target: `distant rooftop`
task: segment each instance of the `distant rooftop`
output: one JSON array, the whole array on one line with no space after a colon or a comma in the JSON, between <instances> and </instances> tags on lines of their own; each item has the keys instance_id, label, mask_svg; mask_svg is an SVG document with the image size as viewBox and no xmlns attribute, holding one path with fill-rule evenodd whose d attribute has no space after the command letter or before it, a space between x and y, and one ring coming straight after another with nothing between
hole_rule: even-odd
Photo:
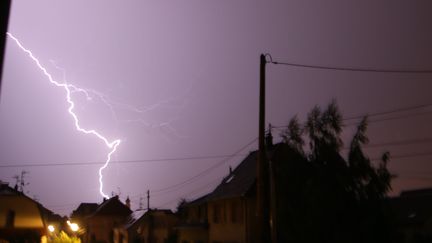
<instances>
[{"instance_id":1,"label":"distant rooftop","mask_svg":"<svg viewBox=\"0 0 432 243\"><path fill-rule=\"evenodd\" d=\"M390 199L390 204L393 212L394 212L397 222L402 225L422 225L426 223L432 216L432 188L427 188L423 189L420 189L405 191L401 193L400 197L395 197Z\"/></svg>"},{"instance_id":2,"label":"distant rooftop","mask_svg":"<svg viewBox=\"0 0 432 243\"><path fill-rule=\"evenodd\" d=\"M219 199L245 196L250 190L253 186L255 182L256 178L256 163L258 154L257 150L249 154L228 176L224 178L220 184L216 188L216 189L205 197L206 201Z\"/></svg>"},{"instance_id":3,"label":"distant rooftop","mask_svg":"<svg viewBox=\"0 0 432 243\"><path fill-rule=\"evenodd\" d=\"M428 195L432 196L432 188L424 188L420 189L410 190L402 191L400 195L402 197L419 196L423 196Z\"/></svg>"},{"instance_id":4,"label":"distant rooftop","mask_svg":"<svg viewBox=\"0 0 432 243\"><path fill-rule=\"evenodd\" d=\"M73 211L71 217L84 217L90 215L95 212L97 208L99 205L96 203L81 203L76 210Z\"/></svg>"},{"instance_id":5,"label":"distant rooftop","mask_svg":"<svg viewBox=\"0 0 432 243\"><path fill-rule=\"evenodd\" d=\"M125 214L129 215L132 211L124 204L120 201L118 196L115 196L103 201L97 208L95 212L91 215L93 216L98 215L120 215Z\"/></svg>"}]
</instances>

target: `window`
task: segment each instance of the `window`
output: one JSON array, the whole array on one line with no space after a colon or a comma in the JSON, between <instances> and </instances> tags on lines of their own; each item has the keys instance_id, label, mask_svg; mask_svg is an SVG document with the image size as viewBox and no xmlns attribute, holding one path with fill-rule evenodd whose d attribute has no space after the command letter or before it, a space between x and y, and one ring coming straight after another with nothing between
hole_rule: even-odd
<instances>
[{"instance_id":1,"label":"window","mask_svg":"<svg viewBox=\"0 0 432 243\"><path fill-rule=\"evenodd\" d=\"M213 222L215 223L219 223L221 219L220 218L221 210L220 205L216 204L214 204L213 209Z\"/></svg>"},{"instance_id":2,"label":"window","mask_svg":"<svg viewBox=\"0 0 432 243\"><path fill-rule=\"evenodd\" d=\"M231 216L231 222L234 223L239 223L243 222L243 210L241 202L237 201L233 201L232 203L231 201L231 206L230 210Z\"/></svg>"},{"instance_id":3,"label":"window","mask_svg":"<svg viewBox=\"0 0 432 243\"><path fill-rule=\"evenodd\" d=\"M236 223L238 222L237 211L239 210L237 204L238 203L234 201L232 202L231 203L231 221L232 223Z\"/></svg>"},{"instance_id":4,"label":"window","mask_svg":"<svg viewBox=\"0 0 432 243\"><path fill-rule=\"evenodd\" d=\"M221 209L223 218L223 223L229 222L227 220L227 209L226 211L227 205L226 207L226 202L223 202L222 207L222 211Z\"/></svg>"},{"instance_id":5,"label":"window","mask_svg":"<svg viewBox=\"0 0 432 243\"><path fill-rule=\"evenodd\" d=\"M14 227L15 211L11 210L9 210L7 214L6 221L6 225L4 226L9 227Z\"/></svg>"}]
</instances>

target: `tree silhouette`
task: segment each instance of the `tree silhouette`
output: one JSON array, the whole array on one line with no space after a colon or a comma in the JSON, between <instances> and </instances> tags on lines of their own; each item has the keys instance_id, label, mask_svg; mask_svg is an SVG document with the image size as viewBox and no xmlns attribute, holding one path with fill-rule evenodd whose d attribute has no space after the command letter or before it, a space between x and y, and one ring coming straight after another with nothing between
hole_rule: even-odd
<instances>
[{"instance_id":1,"label":"tree silhouette","mask_svg":"<svg viewBox=\"0 0 432 243\"><path fill-rule=\"evenodd\" d=\"M347 160L340 155L343 145L341 134L343 130L343 119L336 102L332 101L324 111L318 105L310 111L303 127L296 116L291 119L286 130L282 132L283 143L274 154L275 167L274 171L277 185L277 209L280 214L278 223L279 241L284 242L383 242L387 241L386 223L382 208L382 200L391 188L390 184L392 176L386 167L390 157L388 153L384 153L380 162L376 166L361 149L369 141L366 135L367 125L367 117L363 118L359 124L350 144ZM309 146L305 146L305 140Z\"/></svg>"}]
</instances>

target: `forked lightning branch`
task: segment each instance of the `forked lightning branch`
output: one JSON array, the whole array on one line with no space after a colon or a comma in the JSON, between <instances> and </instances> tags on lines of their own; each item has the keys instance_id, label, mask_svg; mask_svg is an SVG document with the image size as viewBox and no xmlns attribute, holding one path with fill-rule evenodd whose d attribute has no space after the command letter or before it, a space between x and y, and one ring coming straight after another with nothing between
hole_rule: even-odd
<instances>
[{"instance_id":1,"label":"forked lightning branch","mask_svg":"<svg viewBox=\"0 0 432 243\"><path fill-rule=\"evenodd\" d=\"M86 129L80 126L80 123L78 117L74 112L75 104L71 97L71 92L81 92L87 95L87 90L81 88L71 84L58 82L52 76L47 70L33 54L30 50L25 48L17 38L8 32L7 34L17 45L20 49L28 55L47 78L51 84L57 87L62 88L65 92L65 100L68 105L68 112L71 116L73 120L76 130L82 133L92 135L99 139L108 147L109 151L107 155L106 160L103 166L99 168L99 191L101 195L105 198L109 198L109 196L103 192L103 171L109 164L111 160L112 155L116 152L117 148L122 140L118 139L110 141L100 133L94 129Z\"/></svg>"}]
</instances>

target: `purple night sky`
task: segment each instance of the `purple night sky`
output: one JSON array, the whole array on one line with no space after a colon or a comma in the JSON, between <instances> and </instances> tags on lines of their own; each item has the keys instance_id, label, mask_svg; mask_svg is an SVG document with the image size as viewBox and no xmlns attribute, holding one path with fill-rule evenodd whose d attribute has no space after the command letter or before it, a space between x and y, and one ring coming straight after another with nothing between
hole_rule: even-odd
<instances>
[{"instance_id":1,"label":"purple night sky","mask_svg":"<svg viewBox=\"0 0 432 243\"><path fill-rule=\"evenodd\" d=\"M69 83L94 92L91 100L81 93L72 94L82 127L97 130L110 140L122 139L110 165L103 171L106 194L119 193L122 200L130 195L133 209L138 208L140 196L151 190L151 207L174 208L181 197L193 199L213 189L228 172L230 166L236 166L248 152L257 149L256 142L222 164L224 158L191 158L230 155L258 136L258 111L259 57L260 53L271 53L273 60L308 64L368 68L399 69L432 69L431 3L426 1L361 1L348 3L342 0L322 1L174 1L170 2L94 0L60 1L53 0L12 1L9 31L31 50L57 81ZM9 37L7 42L0 102L0 179L14 185L13 176L28 170L26 192L50 209L61 214L68 214L82 202L100 202L98 171L109 150L99 139L76 131L66 103L64 90L52 85L32 61ZM368 132L371 145L367 150L372 159L387 150L391 152L390 170L399 176L393 183L393 196L404 189L432 186L432 128L432 74L375 73L319 70L267 64L267 122L277 126L285 125L296 113L302 121L314 105L325 106L335 97L345 117L350 117L389 111L421 105L430 105L419 109L372 117ZM357 120L348 120L344 136L346 144ZM194 176L218 163L222 165L201 176ZM275 129L273 134L278 142L280 130Z\"/></svg>"}]
</instances>

